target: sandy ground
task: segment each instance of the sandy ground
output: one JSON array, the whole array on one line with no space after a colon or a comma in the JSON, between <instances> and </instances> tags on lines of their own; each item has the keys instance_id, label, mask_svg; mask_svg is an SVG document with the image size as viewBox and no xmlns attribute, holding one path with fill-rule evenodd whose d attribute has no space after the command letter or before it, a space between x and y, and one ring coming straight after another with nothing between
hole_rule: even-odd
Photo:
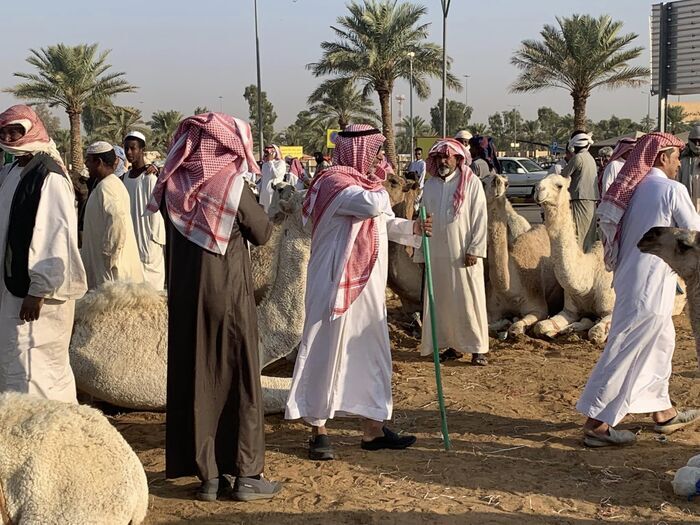
<instances>
[{"instance_id":1,"label":"sandy ground","mask_svg":"<svg viewBox=\"0 0 700 525\"><path fill-rule=\"evenodd\" d=\"M338 420L330 425L338 459L331 462L311 462L306 457L307 430L302 424L285 422L281 416L267 417L267 476L286 483L282 494L272 501L246 504L229 501L207 503L192 501L198 480L187 478L172 481L164 479L164 415L148 413L117 414L111 418L141 458L149 479L151 497L148 524L182 523L351 524L584 524L601 522L675 524L700 522L700 504L675 497L670 482L674 471L700 450L700 429L680 431L663 443L651 430L650 420L642 415L628 418L621 426L639 432L638 445L617 450L589 450L582 447L579 428L581 421L573 406L601 350L573 335L553 343L527 338L514 342L492 341L491 365L482 369L461 361L442 368L453 451L442 451L432 360L418 357L416 349L418 342L393 302L389 302L394 356L394 428L418 435L418 444L409 450L393 452L363 452L359 447L360 434L355 420ZM687 316L676 318L678 343L671 386L673 400L681 407L699 405L700 381L695 379L696 356ZM277 371L290 373L289 366Z\"/></svg>"}]
</instances>

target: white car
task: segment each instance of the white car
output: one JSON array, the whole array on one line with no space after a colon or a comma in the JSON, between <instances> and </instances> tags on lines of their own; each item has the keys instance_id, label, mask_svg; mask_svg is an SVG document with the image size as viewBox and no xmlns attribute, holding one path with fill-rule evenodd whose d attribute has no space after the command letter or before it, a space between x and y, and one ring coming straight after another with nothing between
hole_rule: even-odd
<instances>
[{"instance_id":1,"label":"white car","mask_svg":"<svg viewBox=\"0 0 700 525\"><path fill-rule=\"evenodd\" d=\"M548 172L536 162L528 158L520 157L499 157L503 175L507 177L509 184L506 194L508 198L531 198L534 194L534 189L538 182L547 176Z\"/></svg>"}]
</instances>

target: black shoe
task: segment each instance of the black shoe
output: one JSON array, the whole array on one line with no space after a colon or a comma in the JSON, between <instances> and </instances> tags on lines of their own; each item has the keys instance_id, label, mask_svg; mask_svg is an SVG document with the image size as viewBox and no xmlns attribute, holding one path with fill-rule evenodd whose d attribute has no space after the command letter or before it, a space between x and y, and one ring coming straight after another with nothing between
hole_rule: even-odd
<instances>
[{"instance_id":1,"label":"black shoe","mask_svg":"<svg viewBox=\"0 0 700 525\"><path fill-rule=\"evenodd\" d=\"M196 496L198 500L205 501L216 501L218 493L219 485L219 481L218 477L213 479L207 480L202 482Z\"/></svg>"},{"instance_id":2,"label":"black shoe","mask_svg":"<svg viewBox=\"0 0 700 525\"><path fill-rule=\"evenodd\" d=\"M280 492L282 485L280 482L269 481L261 475L260 478L242 477L238 477L235 482L232 495L235 500L244 502L257 500L270 499Z\"/></svg>"},{"instance_id":3,"label":"black shoe","mask_svg":"<svg viewBox=\"0 0 700 525\"><path fill-rule=\"evenodd\" d=\"M442 363L449 361L458 360L463 357L463 353L459 352L452 348L448 348L439 355L439 361Z\"/></svg>"},{"instance_id":4,"label":"black shoe","mask_svg":"<svg viewBox=\"0 0 700 525\"><path fill-rule=\"evenodd\" d=\"M326 461L334 459L334 452L328 435L318 435L313 439L309 440L309 460Z\"/></svg>"},{"instance_id":5,"label":"black shoe","mask_svg":"<svg viewBox=\"0 0 700 525\"><path fill-rule=\"evenodd\" d=\"M388 427L383 427L384 436L376 438L370 441L361 440L361 448L365 450L375 451L384 449L399 450L408 448L416 442L416 437L411 435L400 436L387 428Z\"/></svg>"}]
</instances>

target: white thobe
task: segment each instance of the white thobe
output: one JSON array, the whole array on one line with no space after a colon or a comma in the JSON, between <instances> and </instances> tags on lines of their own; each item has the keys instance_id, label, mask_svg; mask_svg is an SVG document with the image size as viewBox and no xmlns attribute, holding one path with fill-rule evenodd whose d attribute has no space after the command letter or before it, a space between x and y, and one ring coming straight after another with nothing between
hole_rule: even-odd
<instances>
[{"instance_id":1,"label":"white thobe","mask_svg":"<svg viewBox=\"0 0 700 525\"><path fill-rule=\"evenodd\" d=\"M263 163L261 174L259 202L267 213L271 204L274 191L273 186L278 183L284 181L284 178L287 171L287 166L285 160L274 160Z\"/></svg>"},{"instance_id":2,"label":"white thobe","mask_svg":"<svg viewBox=\"0 0 700 525\"><path fill-rule=\"evenodd\" d=\"M133 226L140 259L142 263L145 281L157 290L164 290L165 280L165 269L164 250L166 242L164 219L160 213L146 213L146 209L157 180L157 175L144 173L134 178L129 177L131 170L125 174L123 181L129 195L131 216Z\"/></svg>"},{"instance_id":3,"label":"white thobe","mask_svg":"<svg viewBox=\"0 0 700 525\"><path fill-rule=\"evenodd\" d=\"M608 342L577 404L577 410L587 416L616 426L628 413L647 413L666 410L672 406L668 391L675 343L675 331L672 319L677 279L667 264L658 256L642 253L636 246L643 235L653 226L672 226L700 230L700 216L696 213L685 187L678 182L670 180L659 170L654 168L637 187L623 221L617 267L614 274L614 285L616 296Z\"/></svg>"},{"instance_id":4,"label":"white thobe","mask_svg":"<svg viewBox=\"0 0 700 525\"><path fill-rule=\"evenodd\" d=\"M122 281L139 283L144 281L144 276L131 218L129 195L122 181L112 173L96 184L87 202L85 209L83 239L81 253L87 276L89 290L95 289L106 281Z\"/></svg>"},{"instance_id":5,"label":"white thobe","mask_svg":"<svg viewBox=\"0 0 700 525\"><path fill-rule=\"evenodd\" d=\"M601 190L600 194L601 198L602 198L613 183L617 177L625 163L625 159L619 158L621 159L616 159L608 163L605 168L601 180Z\"/></svg>"},{"instance_id":6,"label":"white thobe","mask_svg":"<svg viewBox=\"0 0 700 525\"><path fill-rule=\"evenodd\" d=\"M30 247L28 261L30 281L29 295L45 298L38 320L30 322L20 321L19 314L24 299L12 295L6 287L3 276L0 288L0 392L13 391L55 400L77 403L74 377L70 366L68 350L73 326L75 299L82 297L87 290L86 277L78 249L77 232L77 216L73 186L68 178L56 173L49 173L43 184ZM11 203L23 168L16 165L8 174L0 190L0 254L5 255Z\"/></svg>"},{"instance_id":7,"label":"white thobe","mask_svg":"<svg viewBox=\"0 0 700 525\"><path fill-rule=\"evenodd\" d=\"M388 264L388 241L419 247L422 237L413 235L413 221L395 218L386 191L370 192L353 186L344 190L331 202L313 236L305 299L305 322L286 410L286 419L304 418L310 425L321 426L332 417L354 415L378 421L390 420L392 412L391 377L392 366L385 300ZM353 224L373 216L377 224L379 243L379 254L368 282L362 292L343 315L333 320L331 314L346 258L346 250L352 240Z\"/></svg>"},{"instance_id":8,"label":"white thobe","mask_svg":"<svg viewBox=\"0 0 700 525\"><path fill-rule=\"evenodd\" d=\"M444 179L433 177L425 183L422 202L427 212L433 216L433 235L430 242L432 274L435 304L437 341L439 348L451 348L464 353L487 353L489 348L488 327L483 262L487 252L487 205L481 181L475 176L470 177L466 184L464 201L457 216L453 212L453 198L459 183L459 174L454 172ZM426 286L424 301L423 332L420 355L429 355L432 351L431 320ZM466 254L477 256L477 263L469 267L464 266ZM416 255L416 262L423 262L423 254L420 250Z\"/></svg>"}]
</instances>

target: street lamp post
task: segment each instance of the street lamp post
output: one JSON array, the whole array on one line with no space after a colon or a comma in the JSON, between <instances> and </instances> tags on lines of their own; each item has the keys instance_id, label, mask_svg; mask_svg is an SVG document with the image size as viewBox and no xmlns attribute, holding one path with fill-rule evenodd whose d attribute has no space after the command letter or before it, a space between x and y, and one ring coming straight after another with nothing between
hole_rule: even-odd
<instances>
[{"instance_id":1,"label":"street lamp post","mask_svg":"<svg viewBox=\"0 0 700 525\"><path fill-rule=\"evenodd\" d=\"M447 65L446 42L446 38L447 18L450 6L451 0L441 0L443 15L443 50L442 85L442 137L445 138L447 134L446 121L446 110L447 106L446 101L446 83Z\"/></svg>"},{"instance_id":2,"label":"street lamp post","mask_svg":"<svg viewBox=\"0 0 700 525\"><path fill-rule=\"evenodd\" d=\"M650 117L651 99L651 90L647 91L649 92L641 92L642 94L646 94L647 96L647 127L646 131L649 132L651 131L651 121Z\"/></svg>"},{"instance_id":3,"label":"street lamp post","mask_svg":"<svg viewBox=\"0 0 700 525\"><path fill-rule=\"evenodd\" d=\"M262 160L263 156L264 141L263 132L262 100L261 78L260 57L258 22L257 0L254 0L255 26L256 59L257 71L257 89L258 93L257 102L258 126L259 150L259 159Z\"/></svg>"},{"instance_id":4,"label":"street lamp post","mask_svg":"<svg viewBox=\"0 0 700 525\"><path fill-rule=\"evenodd\" d=\"M465 79L465 105L468 106L468 80L470 77L470 75L465 75L467 74L464 75Z\"/></svg>"},{"instance_id":5,"label":"street lamp post","mask_svg":"<svg viewBox=\"0 0 700 525\"><path fill-rule=\"evenodd\" d=\"M223 113L223 96L218 96L218 97L220 104L220 112Z\"/></svg>"},{"instance_id":6,"label":"street lamp post","mask_svg":"<svg viewBox=\"0 0 700 525\"><path fill-rule=\"evenodd\" d=\"M410 149L409 154L412 155L415 147L415 135L413 115L413 59L415 55L415 52L409 52L408 54L410 70L410 88L409 103L410 125Z\"/></svg>"}]
</instances>

